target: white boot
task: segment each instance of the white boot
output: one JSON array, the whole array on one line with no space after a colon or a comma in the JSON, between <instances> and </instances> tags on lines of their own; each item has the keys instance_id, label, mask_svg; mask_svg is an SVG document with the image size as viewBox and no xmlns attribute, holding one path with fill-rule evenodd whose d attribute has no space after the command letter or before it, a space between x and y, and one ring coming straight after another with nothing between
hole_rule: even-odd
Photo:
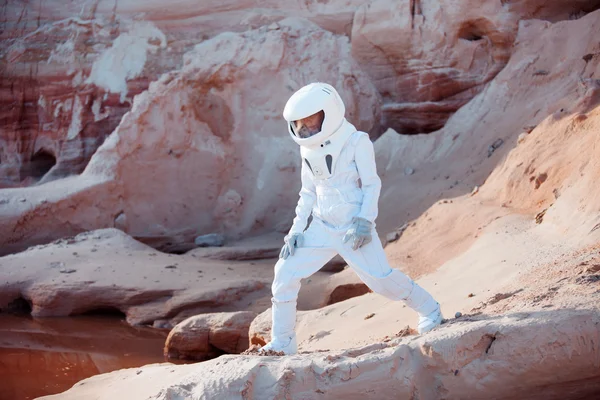
<instances>
[{"instance_id":1,"label":"white boot","mask_svg":"<svg viewBox=\"0 0 600 400\"><path fill-rule=\"evenodd\" d=\"M419 334L422 334L430 331L441 324L443 317L438 303L437 309L425 316L420 315L418 326L418 330Z\"/></svg>"},{"instance_id":2,"label":"white boot","mask_svg":"<svg viewBox=\"0 0 600 400\"><path fill-rule=\"evenodd\" d=\"M419 321L417 329L420 334L430 331L441 324L443 318L439 303L426 291L415 282L409 296L404 300L406 304L418 313L419 317Z\"/></svg>"},{"instance_id":3,"label":"white boot","mask_svg":"<svg viewBox=\"0 0 600 400\"><path fill-rule=\"evenodd\" d=\"M278 352L282 352L287 355L297 354L297 344L296 335L294 334L293 336L285 338L283 340L278 337L272 340L264 346L259 349L260 352L265 352L269 350Z\"/></svg>"},{"instance_id":4,"label":"white boot","mask_svg":"<svg viewBox=\"0 0 600 400\"><path fill-rule=\"evenodd\" d=\"M259 351L265 351L270 350L277 351L281 351L288 355L297 353L297 343L295 331L296 315L296 301L279 302L272 298L272 332L271 330L272 339L269 343L262 347Z\"/></svg>"}]
</instances>

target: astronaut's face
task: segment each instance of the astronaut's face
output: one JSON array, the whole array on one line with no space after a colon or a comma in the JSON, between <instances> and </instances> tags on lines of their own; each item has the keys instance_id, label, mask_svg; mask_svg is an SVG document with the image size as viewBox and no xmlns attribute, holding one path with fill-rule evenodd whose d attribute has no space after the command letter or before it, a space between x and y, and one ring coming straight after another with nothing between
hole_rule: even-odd
<instances>
[{"instance_id":1,"label":"astronaut's face","mask_svg":"<svg viewBox=\"0 0 600 400\"><path fill-rule=\"evenodd\" d=\"M322 128L323 121L325 116L324 111L320 111L316 113L300 120L294 121L295 131L299 137L304 139L312 136L320 132Z\"/></svg>"}]
</instances>

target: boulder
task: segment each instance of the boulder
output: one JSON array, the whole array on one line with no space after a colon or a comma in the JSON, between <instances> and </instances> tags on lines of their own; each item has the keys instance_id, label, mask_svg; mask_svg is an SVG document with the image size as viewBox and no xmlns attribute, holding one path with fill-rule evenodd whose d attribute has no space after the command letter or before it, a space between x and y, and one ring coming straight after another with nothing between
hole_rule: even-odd
<instances>
[{"instance_id":1,"label":"boulder","mask_svg":"<svg viewBox=\"0 0 600 400\"><path fill-rule=\"evenodd\" d=\"M175 326L169 334L165 343L164 351L165 357L192 360L204 360L223 353L234 354L240 353L248 348L248 334L250 325L256 314L249 311L240 311L236 312L201 314L186 319Z\"/></svg>"}]
</instances>

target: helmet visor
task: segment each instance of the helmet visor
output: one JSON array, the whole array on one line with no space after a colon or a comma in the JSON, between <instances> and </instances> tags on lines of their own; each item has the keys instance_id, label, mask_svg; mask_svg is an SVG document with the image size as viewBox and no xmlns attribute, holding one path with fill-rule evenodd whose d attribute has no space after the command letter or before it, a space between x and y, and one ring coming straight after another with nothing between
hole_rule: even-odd
<instances>
[{"instance_id":1,"label":"helmet visor","mask_svg":"<svg viewBox=\"0 0 600 400\"><path fill-rule=\"evenodd\" d=\"M305 139L313 136L321 131L323 122L325 117L324 111L323 110L299 120L294 121L291 123L294 133L300 138Z\"/></svg>"}]
</instances>

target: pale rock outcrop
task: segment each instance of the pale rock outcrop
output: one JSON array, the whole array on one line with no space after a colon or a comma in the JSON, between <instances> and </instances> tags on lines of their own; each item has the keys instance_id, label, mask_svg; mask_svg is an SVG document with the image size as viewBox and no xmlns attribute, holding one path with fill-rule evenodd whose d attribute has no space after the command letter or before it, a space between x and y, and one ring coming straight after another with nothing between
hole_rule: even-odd
<instances>
[{"instance_id":1,"label":"pale rock outcrop","mask_svg":"<svg viewBox=\"0 0 600 400\"><path fill-rule=\"evenodd\" d=\"M85 167L91 156L118 124L123 114L131 108L134 96L147 89L149 84L162 74L181 67L183 54L198 44L220 33L231 31L243 31L269 25L291 16L307 18L336 34L350 34L354 11L361 1L316 3L309 4L299 1L263 1L260 5L247 1L184 1L166 9L161 2L73 0L68 3L55 0L41 0L35 3L11 0L2 4L2 28L0 32L0 105L2 120L0 127L0 187L26 186L80 173Z\"/></svg>"},{"instance_id":2,"label":"pale rock outcrop","mask_svg":"<svg viewBox=\"0 0 600 400\"><path fill-rule=\"evenodd\" d=\"M66 392L42 399L111 399L119 396L134 399L156 398L165 400L175 397L191 399L226 398L238 399L255 398L277 398L370 399L414 397L417 392L420 399L455 398L488 399L490 394L499 399L536 396L541 399L558 399L573 395L582 398L600 393L600 350L596 344L600 339L600 317L596 311L555 311L455 323L418 338L409 337L340 352L318 352L287 357L227 356L198 364L179 366L155 364L138 369L126 369L92 377L77 384Z\"/></svg>"},{"instance_id":3,"label":"pale rock outcrop","mask_svg":"<svg viewBox=\"0 0 600 400\"><path fill-rule=\"evenodd\" d=\"M219 312L249 309L248 303L269 295L272 278L271 262L248 264L206 260L200 264L195 257L160 253L116 229L104 229L84 233L48 244L33 247L24 252L0 258L0 274L3 278L0 294L0 310L8 309L14 303L27 303L33 317L49 317L70 316L105 310L122 313L130 324L146 324L167 328L192 315L208 312ZM257 305L258 310L264 310L263 306Z\"/></svg>"},{"instance_id":4,"label":"pale rock outcrop","mask_svg":"<svg viewBox=\"0 0 600 400\"><path fill-rule=\"evenodd\" d=\"M391 129L375 142L378 170L383 182L380 204L380 218L376 221L381 232L390 232L407 222L411 223L399 241L387 244L386 250L396 263L401 257L403 265L414 265L414 270L426 273L440 265L438 257L447 257L451 254L432 251L429 242L445 243L441 246L455 255L453 248L460 247L459 252L467 248L475 237L465 227L485 225L497 216L506 215L510 210L484 211L483 220L473 220L468 212L448 212L453 197L471 194L476 186L479 193L471 198L475 203L479 202L487 180L491 179L490 175L517 143L518 137L524 130L532 131L528 139L536 135L534 128L547 118L562 119L580 113L580 103L594 103L593 89L584 89L589 77L598 76L600 65L595 54L596 44L589 33L597 32L600 15L597 11L573 21L561 21L556 23L534 20L521 22L515 47L509 63L486 87L483 91L450 118L442 130L426 135L408 136L395 134ZM488 149L501 138L504 143L488 157ZM416 171L411 175L399 173L409 166ZM499 198L493 189L486 198ZM425 256L416 264L418 254ZM433 204L427 215L421 215ZM460 241L454 233L464 237ZM500 207L503 202L493 202ZM561 147L557 143L554 152ZM528 173L523 180L530 179Z\"/></svg>"},{"instance_id":5,"label":"pale rock outcrop","mask_svg":"<svg viewBox=\"0 0 600 400\"><path fill-rule=\"evenodd\" d=\"M249 327L256 314L249 311L237 311L239 312L201 314L186 319L175 326L170 332L166 340L164 350L165 357L173 358L199 360L203 360L217 356L224 353L233 354L240 353L248 348L248 333Z\"/></svg>"},{"instance_id":6,"label":"pale rock outcrop","mask_svg":"<svg viewBox=\"0 0 600 400\"><path fill-rule=\"evenodd\" d=\"M189 232L190 241L200 234L219 233L235 238L245 234L287 230L293 217L293 206L298 199L300 158L297 145L291 140L280 115L287 98L301 86L315 80L326 80L338 88L347 106L347 116L359 128L377 137L379 125L380 98L370 81L352 59L348 37L334 35L305 20L287 19L276 24L240 34L224 33L202 43L186 54L182 70L164 75L145 92L136 97L131 111L124 116L120 124L93 156L84 172L79 176L34 188L5 190L1 197L11 205L0 208L0 247L5 251L96 228L114 226L118 221L120 228L140 240Z\"/></svg>"}]
</instances>

